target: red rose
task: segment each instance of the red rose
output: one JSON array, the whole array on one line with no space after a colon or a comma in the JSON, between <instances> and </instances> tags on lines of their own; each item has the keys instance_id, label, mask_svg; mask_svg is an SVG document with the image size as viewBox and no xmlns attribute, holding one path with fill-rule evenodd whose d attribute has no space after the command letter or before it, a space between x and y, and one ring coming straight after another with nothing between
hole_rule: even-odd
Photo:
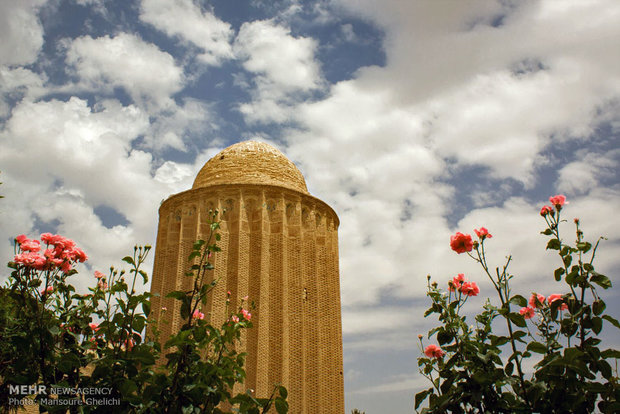
<instances>
[{"instance_id":1,"label":"red rose","mask_svg":"<svg viewBox=\"0 0 620 414\"><path fill-rule=\"evenodd\" d=\"M458 232L454 235L450 237L450 246L455 252L460 253L470 252L473 248L473 241L471 235Z\"/></svg>"}]
</instances>

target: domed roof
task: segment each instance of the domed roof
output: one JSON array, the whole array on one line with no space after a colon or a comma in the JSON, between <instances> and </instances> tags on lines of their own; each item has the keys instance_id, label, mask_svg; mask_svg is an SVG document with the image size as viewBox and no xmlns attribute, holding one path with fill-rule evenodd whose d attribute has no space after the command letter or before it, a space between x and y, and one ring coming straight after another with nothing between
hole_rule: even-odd
<instances>
[{"instance_id":1,"label":"domed roof","mask_svg":"<svg viewBox=\"0 0 620 414\"><path fill-rule=\"evenodd\" d=\"M228 147L206 162L197 175L193 185L193 189L223 184L249 184L270 185L283 187L308 194L307 188L304 177L297 167L285 156L278 150L269 144L253 141L244 141Z\"/></svg>"}]
</instances>

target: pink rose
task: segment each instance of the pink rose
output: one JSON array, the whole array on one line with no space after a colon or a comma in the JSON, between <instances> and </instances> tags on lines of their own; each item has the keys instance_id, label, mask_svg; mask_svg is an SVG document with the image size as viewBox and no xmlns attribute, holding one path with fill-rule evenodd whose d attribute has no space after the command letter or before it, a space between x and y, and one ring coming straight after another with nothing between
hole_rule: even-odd
<instances>
[{"instance_id":1,"label":"pink rose","mask_svg":"<svg viewBox=\"0 0 620 414\"><path fill-rule=\"evenodd\" d=\"M549 198L550 203L555 206L555 207L558 211L561 210L561 209L564 204L568 204L566 201L566 197L563 195L556 195Z\"/></svg>"},{"instance_id":2,"label":"pink rose","mask_svg":"<svg viewBox=\"0 0 620 414\"><path fill-rule=\"evenodd\" d=\"M460 289L462 285L465 280L465 278L464 274L460 273L452 279L453 280L449 282L449 290L452 291Z\"/></svg>"},{"instance_id":3,"label":"pink rose","mask_svg":"<svg viewBox=\"0 0 620 414\"><path fill-rule=\"evenodd\" d=\"M474 229L474 231L479 238L480 240L484 240L486 238L492 238L492 236L485 227L481 227L480 229Z\"/></svg>"},{"instance_id":4,"label":"pink rose","mask_svg":"<svg viewBox=\"0 0 620 414\"><path fill-rule=\"evenodd\" d=\"M36 270L41 270L45 269L47 262L45 258L34 252L26 252L15 255L14 260L15 263L24 265L24 266L32 268Z\"/></svg>"},{"instance_id":5,"label":"pink rose","mask_svg":"<svg viewBox=\"0 0 620 414\"><path fill-rule=\"evenodd\" d=\"M438 346L434 344L429 344L424 350L425 355L430 358L438 358L436 359L442 358L445 354L445 352Z\"/></svg>"},{"instance_id":6,"label":"pink rose","mask_svg":"<svg viewBox=\"0 0 620 414\"><path fill-rule=\"evenodd\" d=\"M530 299L529 298L529 303L530 307L535 308L542 308L545 303L546 299L544 295L533 293Z\"/></svg>"},{"instance_id":7,"label":"pink rose","mask_svg":"<svg viewBox=\"0 0 620 414\"><path fill-rule=\"evenodd\" d=\"M38 252L41 248L40 243L38 240L28 240L28 239L23 242L20 245L21 250L24 251Z\"/></svg>"},{"instance_id":8,"label":"pink rose","mask_svg":"<svg viewBox=\"0 0 620 414\"><path fill-rule=\"evenodd\" d=\"M231 319L234 323L238 323L239 321L239 317L237 315L233 315L231 318Z\"/></svg>"},{"instance_id":9,"label":"pink rose","mask_svg":"<svg viewBox=\"0 0 620 414\"><path fill-rule=\"evenodd\" d=\"M458 232L454 235L450 237L450 246L455 252L460 253L470 252L473 248L473 242L472 238L469 234L465 234Z\"/></svg>"},{"instance_id":10,"label":"pink rose","mask_svg":"<svg viewBox=\"0 0 620 414\"><path fill-rule=\"evenodd\" d=\"M241 309L241 312L244 318L249 321L250 320L252 316L250 312L245 309Z\"/></svg>"},{"instance_id":11,"label":"pink rose","mask_svg":"<svg viewBox=\"0 0 620 414\"><path fill-rule=\"evenodd\" d=\"M105 276L102 272L96 271L94 273L95 278L100 279L104 278Z\"/></svg>"},{"instance_id":12,"label":"pink rose","mask_svg":"<svg viewBox=\"0 0 620 414\"><path fill-rule=\"evenodd\" d=\"M553 303L553 302L558 300L563 301L563 298L561 294L551 294L547 299L549 304ZM560 310L567 310L568 308L567 304L566 303L562 303L558 308Z\"/></svg>"},{"instance_id":13,"label":"pink rose","mask_svg":"<svg viewBox=\"0 0 620 414\"><path fill-rule=\"evenodd\" d=\"M98 324L94 323L89 323L89 327L94 331L96 332L99 328L98 329Z\"/></svg>"},{"instance_id":14,"label":"pink rose","mask_svg":"<svg viewBox=\"0 0 620 414\"><path fill-rule=\"evenodd\" d=\"M192 316L193 319L204 319L204 314L198 310L195 310Z\"/></svg>"},{"instance_id":15,"label":"pink rose","mask_svg":"<svg viewBox=\"0 0 620 414\"><path fill-rule=\"evenodd\" d=\"M548 214L553 213L553 208L545 205L541 208L540 215L544 217Z\"/></svg>"},{"instance_id":16,"label":"pink rose","mask_svg":"<svg viewBox=\"0 0 620 414\"><path fill-rule=\"evenodd\" d=\"M524 307L520 309L519 313L524 316L525 319L530 319L533 317L535 313L535 309L531 307Z\"/></svg>"},{"instance_id":17,"label":"pink rose","mask_svg":"<svg viewBox=\"0 0 620 414\"><path fill-rule=\"evenodd\" d=\"M23 242L30 240L23 234L19 235L15 238L15 240L16 242L20 244L25 243Z\"/></svg>"},{"instance_id":18,"label":"pink rose","mask_svg":"<svg viewBox=\"0 0 620 414\"><path fill-rule=\"evenodd\" d=\"M462 293L468 296L476 296L479 294L480 290L476 283L474 282L466 282L461 286L460 290Z\"/></svg>"}]
</instances>

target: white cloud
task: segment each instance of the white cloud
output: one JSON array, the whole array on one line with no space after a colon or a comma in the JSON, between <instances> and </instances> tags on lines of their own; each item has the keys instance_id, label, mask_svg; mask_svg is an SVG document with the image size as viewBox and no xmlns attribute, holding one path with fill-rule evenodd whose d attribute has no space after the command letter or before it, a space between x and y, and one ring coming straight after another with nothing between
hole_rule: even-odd
<instances>
[{"instance_id":1,"label":"white cloud","mask_svg":"<svg viewBox=\"0 0 620 414\"><path fill-rule=\"evenodd\" d=\"M0 40L0 64L13 65L29 64L35 61L43 44L43 29L37 15L39 9L46 0L8 0L0 2Z\"/></svg>"},{"instance_id":2,"label":"white cloud","mask_svg":"<svg viewBox=\"0 0 620 414\"><path fill-rule=\"evenodd\" d=\"M131 143L148 129L148 116L135 106L123 106L114 101L106 101L94 111L82 99L72 98L68 101L23 102L14 108L12 114L0 136L3 150L0 156L3 177L3 212L0 216L0 225L8 235L27 233L32 236L36 219L46 223L58 223L58 231L76 240L88 252L96 253L91 261L93 265L105 268L127 254L135 243L153 243L158 203L172 192L174 185L151 177L152 159L150 154L132 148ZM111 207L127 219L129 225L106 228L93 211L100 205ZM3 257L8 257L13 248L4 240L1 246Z\"/></svg>"},{"instance_id":3,"label":"white cloud","mask_svg":"<svg viewBox=\"0 0 620 414\"><path fill-rule=\"evenodd\" d=\"M211 115L207 104L202 101L190 98L184 98L180 104L170 107L165 111L158 113L151 123L149 130L145 138L145 142L148 147L158 150L169 147L182 151L186 151L186 134L191 134L204 133L208 131L217 129L217 127L211 120Z\"/></svg>"},{"instance_id":4,"label":"white cloud","mask_svg":"<svg viewBox=\"0 0 620 414\"><path fill-rule=\"evenodd\" d=\"M45 75L40 75L29 70L20 67L12 68L0 65L0 117L5 117L9 115L10 109L9 100L18 99L25 97L35 97L43 93L45 89L44 86L46 79Z\"/></svg>"},{"instance_id":5,"label":"white cloud","mask_svg":"<svg viewBox=\"0 0 620 414\"><path fill-rule=\"evenodd\" d=\"M222 61L233 57L232 48L230 44L233 32L229 24L219 19L212 13L202 10L196 1L188 0L143 0L141 4L140 19L145 22L149 23L169 36L177 36L186 41L190 42L200 48L202 52L198 57L205 63L211 65L219 65Z\"/></svg>"},{"instance_id":6,"label":"white cloud","mask_svg":"<svg viewBox=\"0 0 620 414\"><path fill-rule=\"evenodd\" d=\"M574 194L587 194L592 188L596 188L599 184L602 178L613 178L617 172L620 156L620 150L614 150L605 154L587 153L581 155L577 154L577 160L565 165L559 172L558 184L557 185L559 191Z\"/></svg>"},{"instance_id":7,"label":"white cloud","mask_svg":"<svg viewBox=\"0 0 620 414\"><path fill-rule=\"evenodd\" d=\"M314 56L318 43L312 38L292 36L289 29L268 20L261 20L242 24L234 45L236 55L242 60L244 69L253 74L255 86L252 102L241 105L240 109L249 121L270 122L283 122L291 117L291 105L297 101L295 94L304 93L319 88L321 84L320 67Z\"/></svg>"},{"instance_id":8,"label":"white cloud","mask_svg":"<svg viewBox=\"0 0 620 414\"><path fill-rule=\"evenodd\" d=\"M78 86L92 91L112 93L114 87L122 87L138 105L159 110L166 109L175 106L171 96L180 91L184 85L183 71L181 67L176 66L173 57L169 54L160 50L156 45L145 42L137 36L125 33L121 33L113 37L106 36L95 38L84 36L73 40L68 47L66 60L73 72L79 79Z\"/></svg>"}]
</instances>

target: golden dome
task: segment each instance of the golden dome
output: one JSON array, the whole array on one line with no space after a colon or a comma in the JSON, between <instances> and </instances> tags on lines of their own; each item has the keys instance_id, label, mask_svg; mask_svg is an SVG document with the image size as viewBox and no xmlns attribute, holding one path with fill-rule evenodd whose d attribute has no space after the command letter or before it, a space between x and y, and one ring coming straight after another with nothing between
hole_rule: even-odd
<instances>
[{"instance_id":1,"label":"golden dome","mask_svg":"<svg viewBox=\"0 0 620 414\"><path fill-rule=\"evenodd\" d=\"M307 188L304 177L297 167L285 156L278 150L269 144L253 141L244 141L228 147L207 161L197 175L192 187L194 189L215 185L228 184L247 184L270 185L282 187L308 194Z\"/></svg>"}]
</instances>

